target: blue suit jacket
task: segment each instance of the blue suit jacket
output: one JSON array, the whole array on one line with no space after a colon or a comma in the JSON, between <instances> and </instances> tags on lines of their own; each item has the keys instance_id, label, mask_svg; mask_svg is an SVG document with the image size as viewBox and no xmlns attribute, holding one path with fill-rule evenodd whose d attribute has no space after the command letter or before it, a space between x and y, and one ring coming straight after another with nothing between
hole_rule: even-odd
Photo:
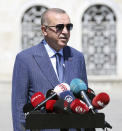
<instances>
[{"instance_id":1,"label":"blue suit jacket","mask_svg":"<svg viewBox=\"0 0 122 131\"><path fill-rule=\"evenodd\" d=\"M21 123L24 123L25 121L23 110L23 106L28 102L30 102L31 96L35 93L39 91L40 91L44 94L46 94L47 90L54 88L55 86L59 84L59 82L56 75L52 65L49 57L43 44L43 42L41 42L41 43L19 53L16 57L13 73L12 88L12 111L13 123L14 131L22 131ZM87 78L85 64L84 58L81 52L78 51L68 46L66 46L63 50L64 55L65 69L64 74L66 83L69 84L73 78L78 78L82 79L87 85Z\"/></svg>"}]
</instances>

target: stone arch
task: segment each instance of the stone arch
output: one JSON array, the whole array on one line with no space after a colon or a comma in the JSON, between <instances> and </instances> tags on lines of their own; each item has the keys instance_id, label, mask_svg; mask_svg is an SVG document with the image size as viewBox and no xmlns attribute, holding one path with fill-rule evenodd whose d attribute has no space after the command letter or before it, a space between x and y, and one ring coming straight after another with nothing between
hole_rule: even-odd
<instances>
[{"instance_id":1,"label":"stone arch","mask_svg":"<svg viewBox=\"0 0 122 131\"><path fill-rule=\"evenodd\" d=\"M94 4L85 10L85 11L82 18L82 47L86 62L87 70L88 74L91 75L115 75L116 73L116 63L117 59L116 52L116 20L117 22L116 16L114 12L111 8L106 5L100 4Z\"/></svg>"},{"instance_id":2,"label":"stone arch","mask_svg":"<svg viewBox=\"0 0 122 131\"><path fill-rule=\"evenodd\" d=\"M32 6L25 11L22 17L21 22L21 29L22 33L21 37L22 49L25 49L30 47L34 45L39 43L43 38L41 31L41 16L43 12L47 9L47 7L39 5L36 5Z\"/></svg>"}]
</instances>

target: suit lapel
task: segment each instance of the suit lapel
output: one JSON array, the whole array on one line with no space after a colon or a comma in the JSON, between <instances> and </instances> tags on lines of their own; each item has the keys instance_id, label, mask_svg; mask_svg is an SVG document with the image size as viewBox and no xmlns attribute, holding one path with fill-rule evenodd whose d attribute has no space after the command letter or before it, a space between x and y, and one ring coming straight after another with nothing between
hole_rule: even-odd
<instances>
[{"instance_id":1,"label":"suit lapel","mask_svg":"<svg viewBox=\"0 0 122 131\"><path fill-rule=\"evenodd\" d=\"M73 58L73 56L69 47L67 46L66 46L63 51L64 55L65 68L64 71L64 79L66 83L70 84L70 80L71 82L73 75L72 77L74 67Z\"/></svg>"},{"instance_id":2,"label":"suit lapel","mask_svg":"<svg viewBox=\"0 0 122 131\"><path fill-rule=\"evenodd\" d=\"M57 78L56 74L54 70L51 62L49 57L43 44L44 43L40 43L37 47L36 54L35 52L34 57L37 63L40 68L40 69L48 80L52 85L54 87L59 84L59 82Z\"/></svg>"}]
</instances>

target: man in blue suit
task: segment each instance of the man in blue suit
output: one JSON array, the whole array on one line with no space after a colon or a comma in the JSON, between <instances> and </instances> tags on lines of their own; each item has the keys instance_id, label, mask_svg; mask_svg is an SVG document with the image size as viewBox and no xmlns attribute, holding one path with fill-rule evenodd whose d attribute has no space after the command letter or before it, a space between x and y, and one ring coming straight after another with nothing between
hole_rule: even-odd
<instances>
[{"instance_id":1,"label":"man in blue suit","mask_svg":"<svg viewBox=\"0 0 122 131\"><path fill-rule=\"evenodd\" d=\"M79 78L82 79L87 85L87 77L85 63L83 54L75 49L68 46L67 47L67 43L70 37L70 32L73 26L73 24L71 24L70 19L68 15L64 10L55 8L52 8L43 13L41 21L41 29L44 36L44 38L41 43L37 45L23 51L17 54L16 58L13 72L12 89L12 109L13 123L14 131L23 131L21 123L24 123L25 121L23 110L23 106L30 101L32 95L37 92L40 91L44 94L50 89L51 89L58 85L59 83L64 82L68 84L70 84L71 80L75 78ZM56 68L56 59L55 54L58 52L60 56L60 61L63 67L63 76L61 81L60 81L58 72Z\"/></svg>"}]
</instances>

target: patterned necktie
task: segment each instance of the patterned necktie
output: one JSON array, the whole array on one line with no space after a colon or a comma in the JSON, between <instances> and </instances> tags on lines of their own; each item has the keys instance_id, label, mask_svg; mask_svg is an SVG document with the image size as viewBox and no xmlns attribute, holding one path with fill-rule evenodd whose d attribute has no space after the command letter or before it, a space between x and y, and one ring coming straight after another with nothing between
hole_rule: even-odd
<instances>
[{"instance_id":1,"label":"patterned necktie","mask_svg":"<svg viewBox=\"0 0 122 131\"><path fill-rule=\"evenodd\" d=\"M63 81L63 63L61 63L61 56L62 58L61 54L57 53L55 54L56 58L56 66L57 72L59 79L60 83L64 82Z\"/></svg>"}]
</instances>

